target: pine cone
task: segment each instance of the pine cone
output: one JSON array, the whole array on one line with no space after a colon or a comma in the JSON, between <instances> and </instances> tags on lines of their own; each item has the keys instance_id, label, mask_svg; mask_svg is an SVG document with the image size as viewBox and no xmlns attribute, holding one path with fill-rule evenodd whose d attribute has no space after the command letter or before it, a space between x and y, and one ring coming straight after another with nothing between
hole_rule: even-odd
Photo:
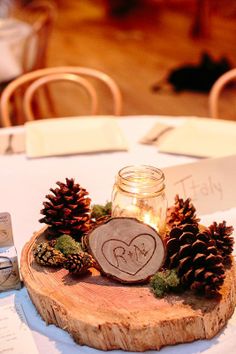
<instances>
[{"instance_id":1,"label":"pine cone","mask_svg":"<svg viewBox=\"0 0 236 354\"><path fill-rule=\"evenodd\" d=\"M81 241L82 249L86 252L88 251L89 247L88 248L89 243L88 241L89 235L95 228L103 224L111 218L111 216L109 215L105 215L100 217L94 221L91 221L91 226L89 231L82 236Z\"/></svg>"},{"instance_id":2,"label":"pine cone","mask_svg":"<svg viewBox=\"0 0 236 354\"><path fill-rule=\"evenodd\" d=\"M233 251L234 239L232 236L233 228L232 226L226 226L226 221L224 221L218 224L214 221L213 224L209 226L208 230L205 231L209 233L209 234L211 238L215 240L216 246L218 249L222 257L225 264L230 264L231 262L231 255Z\"/></svg>"},{"instance_id":3,"label":"pine cone","mask_svg":"<svg viewBox=\"0 0 236 354\"><path fill-rule=\"evenodd\" d=\"M201 291L207 296L213 296L217 294L224 280L224 267L222 263L223 259L217 249L215 242L208 233L199 233L198 226L189 224L182 227L176 227L171 230L169 236L166 241L167 252L166 267L170 269L176 269L182 285L193 290Z\"/></svg>"},{"instance_id":4,"label":"pine cone","mask_svg":"<svg viewBox=\"0 0 236 354\"><path fill-rule=\"evenodd\" d=\"M93 258L92 257L89 253L85 252L78 252L80 253L71 254L69 255L64 263L64 268L68 270L69 270L70 273L77 274L84 274L87 270L93 266L94 262Z\"/></svg>"},{"instance_id":5,"label":"pine cone","mask_svg":"<svg viewBox=\"0 0 236 354\"><path fill-rule=\"evenodd\" d=\"M174 206L169 207L167 211L167 225L170 229L173 227L186 224L190 224L197 225L200 219L196 217L196 210L192 203L190 198L184 200L177 195L175 197L175 202Z\"/></svg>"},{"instance_id":6,"label":"pine cone","mask_svg":"<svg viewBox=\"0 0 236 354\"><path fill-rule=\"evenodd\" d=\"M59 251L55 249L46 242L38 244L33 251L34 257L37 263L38 263L45 266L60 266L64 263L65 259L64 255Z\"/></svg>"},{"instance_id":7,"label":"pine cone","mask_svg":"<svg viewBox=\"0 0 236 354\"><path fill-rule=\"evenodd\" d=\"M45 216L39 220L41 223L45 223L50 226L48 229L49 234L57 237L63 234L67 234L72 236L79 240L80 240L82 234L89 230L90 226L90 204L91 200L87 197L88 193L85 189L81 188L79 184L75 184L73 179L66 179L66 184L57 181L58 188L49 190L53 193L45 197L49 200L43 203L44 207L40 212Z\"/></svg>"}]
</instances>

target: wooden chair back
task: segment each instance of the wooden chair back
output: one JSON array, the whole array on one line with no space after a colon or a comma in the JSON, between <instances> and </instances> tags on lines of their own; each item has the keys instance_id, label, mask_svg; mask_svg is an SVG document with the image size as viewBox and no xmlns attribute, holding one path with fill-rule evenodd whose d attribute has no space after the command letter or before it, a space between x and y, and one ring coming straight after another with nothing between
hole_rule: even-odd
<instances>
[{"instance_id":1,"label":"wooden chair back","mask_svg":"<svg viewBox=\"0 0 236 354\"><path fill-rule=\"evenodd\" d=\"M209 109L210 117L215 118L219 118L219 102L220 94L227 84L234 80L236 80L236 68L231 70L230 70L219 77L214 84L211 89L209 95Z\"/></svg>"},{"instance_id":2,"label":"wooden chair back","mask_svg":"<svg viewBox=\"0 0 236 354\"><path fill-rule=\"evenodd\" d=\"M25 120L31 120L35 118L32 108L32 100L36 91L42 86L54 81L68 80L80 84L87 92L91 100L91 109L90 114L98 114L98 101L97 94L94 87L88 82L87 78L94 78L100 81L107 86L111 94L111 97L113 101L113 115L120 115L122 108L122 99L120 89L114 80L109 76L103 72L93 69L85 67L74 67L66 66L64 67L60 67L46 68L27 73L10 82L3 91L0 101L0 112L1 124L5 127L14 125L11 113L11 99L18 88L25 88L23 96L23 113L25 117Z\"/></svg>"}]
</instances>

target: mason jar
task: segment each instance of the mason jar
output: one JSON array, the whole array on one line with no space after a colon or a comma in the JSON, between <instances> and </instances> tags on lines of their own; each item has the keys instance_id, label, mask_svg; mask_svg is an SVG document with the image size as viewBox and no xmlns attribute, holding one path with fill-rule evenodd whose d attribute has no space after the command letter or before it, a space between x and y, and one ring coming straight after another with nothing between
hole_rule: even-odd
<instances>
[{"instance_id":1,"label":"mason jar","mask_svg":"<svg viewBox=\"0 0 236 354\"><path fill-rule=\"evenodd\" d=\"M140 166L129 166L125 167L119 171L116 177L112 193L112 217L133 217L153 227L163 237L166 231L166 224L167 202L165 191L165 177L163 172L159 169L151 166L142 165Z\"/></svg>"}]
</instances>

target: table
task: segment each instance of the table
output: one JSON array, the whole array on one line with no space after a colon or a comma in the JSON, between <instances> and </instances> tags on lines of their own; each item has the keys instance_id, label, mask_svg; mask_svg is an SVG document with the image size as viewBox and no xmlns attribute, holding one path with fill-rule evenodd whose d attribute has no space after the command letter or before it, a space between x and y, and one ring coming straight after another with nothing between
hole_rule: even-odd
<instances>
[{"instance_id":1,"label":"table","mask_svg":"<svg viewBox=\"0 0 236 354\"><path fill-rule=\"evenodd\" d=\"M129 143L129 152L115 152L31 159L27 159L25 154L0 155L1 176L0 193L0 211L9 211L12 217L13 231L16 248L19 256L24 245L34 232L43 227L38 221L43 202L51 187L55 187L56 181L64 181L66 177L75 178L76 182L88 190L93 203L104 203L110 199L115 176L119 169L127 165L138 164L146 164L155 166L160 168L195 161L195 158L162 154L158 153L156 146L142 145L137 142L158 121L176 125L181 124L185 118L157 117L143 116L135 117L119 117L118 122ZM61 353L95 353L99 351L85 346L81 347L74 343L68 333L52 325L46 326L37 313L29 298L27 291L24 287L21 291L13 291L0 294L0 304L15 301L16 298L21 302L37 346L40 353L56 354ZM227 349L227 353L234 353L236 342L236 313L230 320L226 328L216 337L209 341L198 341L193 343L163 348L160 353L166 354L203 353L212 354L221 353ZM214 220L221 220L225 219L236 228L236 208L230 210L203 216L201 221L208 224ZM21 126L1 129L0 134L12 133L24 130Z\"/></svg>"}]
</instances>

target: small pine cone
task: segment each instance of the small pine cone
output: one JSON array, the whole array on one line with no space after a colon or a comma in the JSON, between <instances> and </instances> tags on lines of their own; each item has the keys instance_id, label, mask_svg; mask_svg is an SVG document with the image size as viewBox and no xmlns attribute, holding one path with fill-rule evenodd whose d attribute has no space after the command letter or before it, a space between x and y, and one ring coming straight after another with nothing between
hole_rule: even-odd
<instances>
[{"instance_id":1,"label":"small pine cone","mask_svg":"<svg viewBox=\"0 0 236 354\"><path fill-rule=\"evenodd\" d=\"M198 227L190 224L180 227L176 227L171 230L166 242L167 253L166 262L166 267L169 269L176 269L182 285L188 288L202 292L207 296L213 296L217 294L224 281L225 273L224 267L222 263L223 259L219 253L216 246L215 241L211 238L209 234L203 232L199 232Z\"/></svg>"},{"instance_id":2,"label":"small pine cone","mask_svg":"<svg viewBox=\"0 0 236 354\"><path fill-rule=\"evenodd\" d=\"M57 240L56 239L52 239L48 241L48 244L52 247L54 248L56 244Z\"/></svg>"},{"instance_id":3,"label":"small pine cone","mask_svg":"<svg viewBox=\"0 0 236 354\"><path fill-rule=\"evenodd\" d=\"M70 273L75 274L84 274L89 268L93 267L94 263L94 261L92 257L89 253L85 252L80 252L78 253L70 254L64 263L64 268L68 270Z\"/></svg>"},{"instance_id":4,"label":"small pine cone","mask_svg":"<svg viewBox=\"0 0 236 354\"><path fill-rule=\"evenodd\" d=\"M89 248L89 241L88 243L89 234L84 234L81 238L81 247L84 252L88 252Z\"/></svg>"},{"instance_id":5,"label":"small pine cone","mask_svg":"<svg viewBox=\"0 0 236 354\"><path fill-rule=\"evenodd\" d=\"M222 257L225 264L230 264L231 262L231 255L233 251L234 241L234 240L233 236L231 236L233 232L233 227L231 226L226 226L226 221L224 221L218 224L215 222L212 223L206 231L207 232L208 232L211 238L215 240L216 246L218 249Z\"/></svg>"},{"instance_id":6,"label":"small pine cone","mask_svg":"<svg viewBox=\"0 0 236 354\"><path fill-rule=\"evenodd\" d=\"M196 210L192 203L190 198L184 200L177 195L176 195L175 199L175 203L174 206L169 207L167 211L167 225L170 229L173 227L188 224L198 225L198 223L200 219L196 217Z\"/></svg>"},{"instance_id":7,"label":"small pine cone","mask_svg":"<svg viewBox=\"0 0 236 354\"><path fill-rule=\"evenodd\" d=\"M49 200L43 203L44 207L40 212L45 216L38 221L45 223L50 226L48 230L49 235L57 237L63 234L67 234L73 236L75 239L80 240L82 234L86 232L90 229L90 206L91 200L87 197L88 193L85 189L81 188L80 185L75 183L73 179L66 179L66 183L57 182L58 188L49 190L53 193L45 197Z\"/></svg>"},{"instance_id":8,"label":"small pine cone","mask_svg":"<svg viewBox=\"0 0 236 354\"><path fill-rule=\"evenodd\" d=\"M34 257L37 263L46 266L60 266L64 263L65 259L64 255L58 250L55 249L46 242L38 244L33 251Z\"/></svg>"}]
</instances>

